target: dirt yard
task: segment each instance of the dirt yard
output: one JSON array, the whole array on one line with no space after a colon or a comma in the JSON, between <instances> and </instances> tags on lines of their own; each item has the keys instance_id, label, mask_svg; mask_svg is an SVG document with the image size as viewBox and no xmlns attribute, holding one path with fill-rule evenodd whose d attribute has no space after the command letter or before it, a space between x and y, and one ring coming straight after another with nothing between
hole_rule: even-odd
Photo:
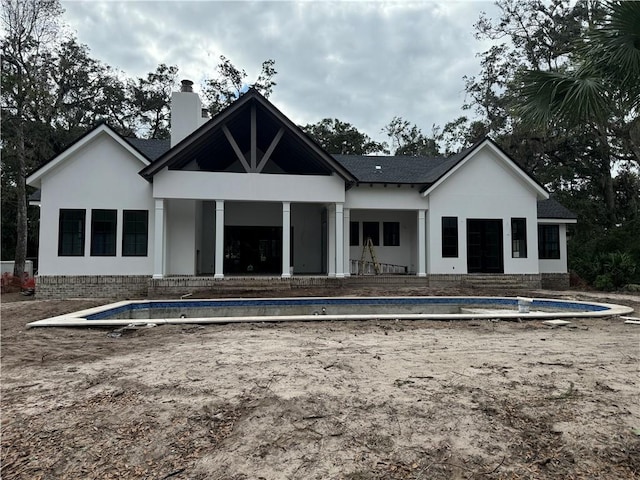
<instances>
[{"instance_id":1,"label":"dirt yard","mask_svg":"<svg viewBox=\"0 0 640 480\"><path fill-rule=\"evenodd\" d=\"M5 295L1 308L2 479L359 479L628 479L640 477L640 325L625 325L621 319L574 320L571 327L548 327L537 321L518 323L490 321L447 322L421 321L330 322L204 326L164 326L136 330L119 337L110 337L111 329L24 329L25 322L105 303L91 300L39 301ZM619 296L597 300L630 305L640 312L640 296ZM378 294L374 290L335 294ZM536 296L555 296L549 292L527 292ZM569 298L585 298L583 294L567 292Z\"/></svg>"}]
</instances>

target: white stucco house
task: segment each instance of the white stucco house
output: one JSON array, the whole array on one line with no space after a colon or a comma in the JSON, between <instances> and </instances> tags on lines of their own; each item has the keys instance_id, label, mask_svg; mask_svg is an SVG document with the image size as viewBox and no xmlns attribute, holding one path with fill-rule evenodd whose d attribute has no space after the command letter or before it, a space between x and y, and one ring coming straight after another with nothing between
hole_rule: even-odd
<instances>
[{"instance_id":1,"label":"white stucco house","mask_svg":"<svg viewBox=\"0 0 640 480\"><path fill-rule=\"evenodd\" d=\"M298 284L361 278L363 273L380 273L379 278L394 276L427 285L460 283L473 278L508 277L528 286L568 282L566 241L567 225L576 222L576 216L551 198L545 189L489 138L449 158L329 155L260 93L250 90L212 119L203 114L202 103L187 81L172 95L171 141L122 138L106 124L100 124L28 176L27 184L38 189L34 202L41 206L37 293L44 296L115 294L216 286L240 277Z\"/></svg>"}]
</instances>

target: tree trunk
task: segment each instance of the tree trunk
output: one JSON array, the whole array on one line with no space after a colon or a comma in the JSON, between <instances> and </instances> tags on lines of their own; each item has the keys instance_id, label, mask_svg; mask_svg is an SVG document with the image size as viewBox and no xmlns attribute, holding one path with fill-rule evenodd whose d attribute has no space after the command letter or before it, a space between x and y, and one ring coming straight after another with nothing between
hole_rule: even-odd
<instances>
[{"instance_id":1,"label":"tree trunk","mask_svg":"<svg viewBox=\"0 0 640 480\"><path fill-rule=\"evenodd\" d=\"M630 146L633 153L635 157L635 161L638 167L640 167L640 115L632 121L629 132L630 142Z\"/></svg>"},{"instance_id":2,"label":"tree trunk","mask_svg":"<svg viewBox=\"0 0 640 480\"><path fill-rule=\"evenodd\" d=\"M607 208L609 222L611 227L617 223L617 215L615 201L615 195L614 184L611 172L610 161L603 159L603 167L602 171L604 192L605 203Z\"/></svg>"},{"instance_id":3,"label":"tree trunk","mask_svg":"<svg viewBox=\"0 0 640 480\"><path fill-rule=\"evenodd\" d=\"M26 157L24 133L24 125L21 113L18 117L17 133L17 150L18 170L16 191L17 195L16 244L14 264L14 283L22 285L25 268L27 244L27 208L26 185Z\"/></svg>"},{"instance_id":4,"label":"tree trunk","mask_svg":"<svg viewBox=\"0 0 640 480\"><path fill-rule=\"evenodd\" d=\"M614 185L611 168L611 150L605 128L600 126L597 130L600 141L601 160L601 167L600 171L603 190L603 194L607 211L607 217L609 226L614 226L617 222L617 218L615 200L615 194Z\"/></svg>"}]
</instances>

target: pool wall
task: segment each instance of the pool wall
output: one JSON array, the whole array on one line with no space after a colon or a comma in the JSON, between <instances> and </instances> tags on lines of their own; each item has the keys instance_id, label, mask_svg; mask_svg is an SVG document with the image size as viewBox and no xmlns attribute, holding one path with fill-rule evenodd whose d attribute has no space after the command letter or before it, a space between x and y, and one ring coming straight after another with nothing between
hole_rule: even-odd
<instances>
[{"instance_id":1,"label":"pool wall","mask_svg":"<svg viewBox=\"0 0 640 480\"><path fill-rule=\"evenodd\" d=\"M518 298L510 297L298 297L292 298L196 300L151 301L147 300L118 302L69 314L29 323L27 327L42 326L110 326L155 324L259 322L338 320L403 319L424 319L455 320L493 318L512 319L550 319L584 317L606 317L624 315L634 311L630 307L601 303L547 299L532 299L528 304L529 313L519 311Z\"/></svg>"}]
</instances>

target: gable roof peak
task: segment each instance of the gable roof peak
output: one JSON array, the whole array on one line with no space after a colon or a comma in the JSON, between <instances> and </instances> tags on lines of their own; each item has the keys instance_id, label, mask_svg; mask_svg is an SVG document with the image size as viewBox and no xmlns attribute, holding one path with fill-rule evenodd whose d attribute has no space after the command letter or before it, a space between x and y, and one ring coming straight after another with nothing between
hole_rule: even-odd
<instances>
[{"instance_id":1,"label":"gable roof peak","mask_svg":"<svg viewBox=\"0 0 640 480\"><path fill-rule=\"evenodd\" d=\"M73 142L61 152L55 155L38 167L27 176L27 184L34 187L39 188L43 177L63 163L70 157L77 152L100 136L106 135L112 139L130 153L146 167L150 164L149 159L137 148L129 142L105 121L100 121L92 128Z\"/></svg>"},{"instance_id":2,"label":"gable roof peak","mask_svg":"<svg viewBox=\"0 0 640 480\"><path fill-rule=\"evenodd\" d=\"M304 151L322 171L335 173L347 181L355 180L349 171L338 162L287 117L257 89L250 87L232 103L223 109L205 123L183 139L149 165L138 173L151 182L154 175L165 168L180 168L185 164L194 160L196 154L212 148L219 150L224 142L217 142L216 138L226 138L235 152L231 155L241 159L243 152L239 153L239 145L228 139L233 136L232 130L239 128L238 119L248 115L251 108L250 120L242 125L251 125L252 136L258 135L257 141L260 141L260 128L256 129L256 121L268 122L272 127L273 137L269 139L274 146L266 149L265 158L270 159L274 148L286 145L296 151ZM254 165L255 153L251 165L252 171L261 169L263 165ZM301 155L290 155L291 162ZM251 148L253 152L257 151L256 144L252 144ZM210 159L216 155L209 155Z\"/></svg>"}]
</instances>

